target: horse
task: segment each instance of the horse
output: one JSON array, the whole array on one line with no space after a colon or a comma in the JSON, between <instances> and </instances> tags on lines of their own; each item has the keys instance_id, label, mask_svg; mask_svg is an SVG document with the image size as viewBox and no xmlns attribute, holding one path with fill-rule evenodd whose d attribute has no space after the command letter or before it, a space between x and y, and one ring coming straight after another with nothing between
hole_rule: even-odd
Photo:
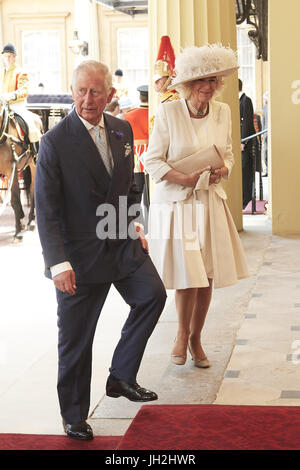
<instances>
[{"instance_id":1,"label":"horse","mask_svg":"<svg viewBox=\"0 0 300 470\"><path fill-rule=\"evenodd\" d=\"M0 98L0 175L4 176L10 181L11 199L11 205L13 209L15 217L15 228L14 241L22 241L23 237L22 230L25 228L21 221L25 217L21 201L18 175L21 171L30 183L29 189L27 187L30 208L28 218L27 229L34 230L35 226L35 213L34 192L35 170L35 159L36 155L33 151L29 142L28 135L28 127L23 118L11 111L7 102ZM30 169L30 176L28 179L28 172ZM40 130L42 130L42 125L40 122ZM37 122L39 117L37 116Z\"/></svg>"}]
</instances>

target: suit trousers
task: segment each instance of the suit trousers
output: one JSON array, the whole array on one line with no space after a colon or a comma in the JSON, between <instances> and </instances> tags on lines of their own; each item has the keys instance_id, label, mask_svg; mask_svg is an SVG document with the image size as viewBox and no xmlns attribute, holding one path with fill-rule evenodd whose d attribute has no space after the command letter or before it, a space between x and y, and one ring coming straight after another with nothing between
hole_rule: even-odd
<instances>
[{"instance_id":1,"label":"suit trousers","mask_svg":"<svg viewBox=\"0 0 300 470\"><path fill-rule=\"evenodd\" d=\"M253 183L253 163L252 148L250 144L242 153L242 182L243 204L243 210L247 205L252 199Z\"/></svg>"},{"instance_id":2,"label":"suit trousers","mask_svg":"<svg viewBox=\"0 0 300 470\"><path fill-rule=\"evenodd\" d=\"M92 346L98 319L112 283L97 283L93 284L78 284L76 294L72 295L56 290L58 305L58 326L59 330L58 347L58 354L59 360L57 388L62 418L69 423L74 423L87 419L90 405L90 390L92 363ZM121 331L121 337L114 352L110 369L110 373L118 379L132 384L136 382L136 377L147 342L160 316L166 302L166 290L149 256L137 270L126 277L113 283L116 288L125 301L130 307L129 315ZM114 312L111 312L113 321Z\"/></svg>"}]
</instances>

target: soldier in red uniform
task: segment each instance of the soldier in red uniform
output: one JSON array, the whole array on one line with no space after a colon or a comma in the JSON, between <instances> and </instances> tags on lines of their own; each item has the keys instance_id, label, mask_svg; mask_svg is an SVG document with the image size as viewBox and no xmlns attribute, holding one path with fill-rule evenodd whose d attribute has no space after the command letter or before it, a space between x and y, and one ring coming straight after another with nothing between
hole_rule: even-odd
<instances>
[{"instance_id":1,"label":"soldier in red uniform","mask_svg":"<svg viewBox=\"0 0 300 470\"><path fill-rule=\"evenodd\" d=\"M156 61L154 67L154 86L155 90L158 94L160 104L161 103L179 99L179 95L175 89L168 90L168 88L174 75L175 61L175 56L174 52L169 36L162 36L158 53ZM149 133L151 134L153 129L154 123L154 116L151 116L149 123Z\"/></svg>"},{"instance_id":2,"label":"soldier in red uniform","mask_svg":"<svg viewBox=\"0 0 300 470\"><path fill-rule=\"evenodd\" d=\"M143 203L147 210L149 209L149 199L148 180L144 173L144 167L141 160L142 155L148 149L149 131L149 117L148 94L148 85L144 85L137 88L140 95L140 106L131 110L124 115L124 119L130 123L133 131L134 141L135 169L135 182L140 188L144 190L143 195ZM145 217L145 221L147 224L147 217ZM143 215L147 215L147 211L146 213ZM145 234L147 229L145 228Z\"/></svg>"},{"instance_id":3,"label":"soldier in red uniform","mask_svg":"<svg viewBox=\"0 0 300 470\"><path fill-rule=\"evenodd\" d=\"M137 88L140 94L140 106L131 110L124 115L124 119L130 123L133 130L134 139L135 155L136 159L135 164L135 171L139 172L143 171L143 167L142 163L140 159L141 155L147 150L149 135L149 117L148 94L148 85L144 85Z\"/></svg>"},{"instance_id":4,"label":"soldier in red uniform","mask_svg":"<svg viewBox=\"0 0 300 470\"><path fill-rule=\"evenodd\" d=\"M173 48L171 44L170 38L167 36L162 36L158 53L154 69L154 75L155 89L159 94L160 103L162 102L179 99L179 96L175 89L169 90L167 89L171 83L172 78L174 74L175 62L175 56Z\"/></svg>"}]
</instances>

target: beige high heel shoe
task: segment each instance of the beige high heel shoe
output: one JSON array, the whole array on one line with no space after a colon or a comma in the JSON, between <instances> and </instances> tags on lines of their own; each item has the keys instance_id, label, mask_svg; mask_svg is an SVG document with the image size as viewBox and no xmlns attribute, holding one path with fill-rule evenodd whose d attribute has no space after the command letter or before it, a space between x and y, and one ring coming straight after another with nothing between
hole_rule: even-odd
<instances>
[{"instance_id":1,"label":"beige high heel shoe","mask_svg":"<svg viewBox=\"0 0 300 470\"><path fill-rule=\"evenodd\" d=\"M174 364L179 365L183 365L185 364L187 359L187 355L181 355L171 354L171 360ZM176 342L176 338L175 337L174 343Z\"/></svg>"},{"instance_id":2,"label":"beige high heel shoe","mask_svg":"<svg viewBox=\"0 0 300 470\"><path fill-rule=\"evenodd\" d=\"M171 360L174 364L179 365L184 365L186 362L187 356L185 355L186 356L181 356L172 354L171 356Z\"/></svg>"},{"instance_id":3,"label":"beige high heel shoe","mask_svg":"<svg viewBox=\"0 0 300 470\"><path fill-rule=\"evenodd\" d=\"M200 368L208 368L210 367L210 363L207 357L206 356L203 358L197 358L193 356L191 349L189 344L188 343L188 348L194 362L194 366Z\"/></svg>"}]
</instances>

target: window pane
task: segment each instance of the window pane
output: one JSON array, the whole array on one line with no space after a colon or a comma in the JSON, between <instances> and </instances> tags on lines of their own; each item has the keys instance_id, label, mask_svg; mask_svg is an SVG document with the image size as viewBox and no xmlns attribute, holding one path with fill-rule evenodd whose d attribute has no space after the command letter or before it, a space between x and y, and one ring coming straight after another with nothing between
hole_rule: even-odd
<instances>
[{"instance_id":1,"label":"window pane","mask_svg":"<svg viewBox=\"0 0 300 470\"><path fill-rule=\"evenodd\" d=\"M243 90L252 100L255 109L256 97L256 87L255 64L255 47L251 40L250 40L248 36L248 32L250 28L243 24L238 26L237 27L237 36L238 58L240 68L239 69L239 77L243 83Z\"/></svg>"},{"instance_id":2,"label":"window pane","mask_svg":"<svg viewBox=\"0 0 300 470\"><path fill-rule=\"evenodd\" d=\"M134 103L138 104L138 93L136 89L139 86L148 83L148 32L147 28L122 28L118 30L117 41L118 64L118 68L122 69L124 86L128 87L128 95Z\"/></svg>"},{"instance_id":3,"label":"window pane","mask_svg":"<svg viewBox=\"0 0 300 470\"><path fill-rule=\"evenodd\" d=\"M38 84L42 82L44 84L46 93L57 93L61 92L61 65L60 42L60 32L55 30L46 30L42 31L24 31L22 34L22 61L24 69L28 72L30 82L29 93L36 93L37 91Z\"/></svg>"}]
</instances>

